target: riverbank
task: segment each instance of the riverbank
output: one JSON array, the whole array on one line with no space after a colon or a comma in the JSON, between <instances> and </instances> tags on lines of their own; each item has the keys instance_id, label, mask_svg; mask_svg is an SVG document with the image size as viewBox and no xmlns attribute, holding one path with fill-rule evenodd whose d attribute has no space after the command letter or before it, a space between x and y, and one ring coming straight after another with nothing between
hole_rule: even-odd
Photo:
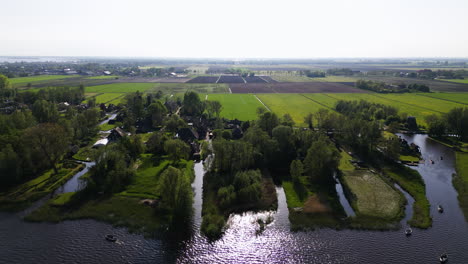
<instances>
[{"instance_id":1,"label":"riverbank","mask_svg":"<svg viewBox=\"0 0 468 264\"><path fill-rule=\"evenodd\" d=\"M83 164L70 161L58 165L58 172L56 175L52 169L47 171L40 176L34 179L17 186L10 190L0 194L0 211L20 211L27 208L34 202L42 198L51 193L66 183L71 178L85 167Z\"/></svg>"},{"instance_id":2,"label":"riverbank","mask_svg":"<svg viewBox=\"0 0 468 264\"><path fill-rule=\"evenodd\" d=\"M412 218L407 222L413 227L424 228L428 228L432 226L432 219L430 215L430 205L428 200L426 196L426 190L424 181L419 173L419 172L400 164L392 163L394 164L386 164L383 170L384 175L388 177L396 183L413 197L415 201L413 204L413 213Z\"/></svg>"},{"instance_id":3,"label":"riverbank","mask_svg":"<svg viewBox=\"0 0 468 264\"><path fill-rule=\"evenodd\" d=\"M457 174L454 176L452 181L454 186L458 193L458 197L459 204L464 214L466 220L468 221L468 153L464 152L455 152L456 158L456 170Z\"/></svg>"},{"instance_id":4,"label":"riverbank","mask_svg":"<svg viewBox=\"0 0 468 264\"><path fill-rule=\"evenodd\" d=\"M146 236L154 236L156 232L169 227L172 219L171 215L165 210L159 209L158 204L160 197L160 177L163 171L169 166L174 166L182 170L186 177L193 180L194 176L193 165L193 161L188 161L182 160L176 163L148 154L142 154L139 165L132 183L125 187L124 191L107 196L90 196L82 192L72 193L66 193L48 201L47 203L29 215L25 217L25 220L33 222L59 222L67 220L92 219L109 223L115 226L119 226L126 227L130 231L144 234Z\"/></svg>"}]
</instances>

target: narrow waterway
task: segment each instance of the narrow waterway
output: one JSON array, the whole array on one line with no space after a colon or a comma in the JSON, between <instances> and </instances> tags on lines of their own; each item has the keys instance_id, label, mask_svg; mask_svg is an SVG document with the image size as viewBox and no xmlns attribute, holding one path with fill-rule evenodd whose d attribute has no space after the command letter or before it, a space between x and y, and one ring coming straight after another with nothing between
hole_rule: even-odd
<instances>
[{"instance_id":1,"label":"narrow waterway","mask_svg":"<svg viewBox=\"0 0 468 264\"><path fill-rule=\"evenodd\" d=\"M224 236L219 240L210 242L200 234L202 198L202 187L204 171L202 163L195 163L194 200L193 232L190 237L175 244L162 239L145 239L140 235L130 234L123 228L114 228L110 225L90 220L68 221L56 224L46 223L24 223L18 214L0 213L0 263L63 263L67 262L84 263L274 263L438 263L438 255L446 251L450 258L449 263L468 263L468 228L458 204L457 195L451 183L454 166L454 154L449 148L431 141L424 135L404 136L406 140L420 146L426 163L415 168L420 172L426 183L427 195L432 205L431 212L434 222L433 227L427 230L413 229L413 236L405 237L404 230L392 231L337 230L327 228L304 232L291 232L285 195L282 187L277 187L278 199L278 211L232 215L229 220L229 225ZM257 218L274 220L262 232L258 232ZM107 243L102 237L108 233L114 233L119 239L119 243ZM437 212L437 204L443 205L445 209L443 215ZM405 221L412 213L407 205Z\"/></svg>"}]
</instances>

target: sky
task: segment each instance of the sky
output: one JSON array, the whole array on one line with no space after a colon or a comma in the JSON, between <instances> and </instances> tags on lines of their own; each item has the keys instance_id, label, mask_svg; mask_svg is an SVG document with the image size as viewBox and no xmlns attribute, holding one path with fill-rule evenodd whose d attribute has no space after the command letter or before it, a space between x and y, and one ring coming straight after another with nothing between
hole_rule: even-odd
<instances>
[{"instance_id":1,"label":"sky","mask_svg":"<svg viewBox=\"0 0 468 264\"><path fill-rule=\"evenodd\" d=\"M468 57L468 37L466 33L468 0L310 0L306 1L290 0L246 0L227 1L221 0L179 0L175 1L143 0L83 0L75 1L53 0L0 0L2 8L0 15L0 56L83 56L225 58L351 58L364 57L368 58L397 57Z\"/></svg>"}]
</instances>

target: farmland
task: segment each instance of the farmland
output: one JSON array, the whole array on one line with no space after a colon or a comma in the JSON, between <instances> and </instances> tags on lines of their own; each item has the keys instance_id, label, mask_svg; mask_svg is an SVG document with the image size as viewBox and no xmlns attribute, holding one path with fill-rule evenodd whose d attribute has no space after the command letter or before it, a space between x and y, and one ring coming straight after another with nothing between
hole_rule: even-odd
<instances>
[{"instance_id":1,"label":"farmland","mask_svg":"<svg viewBox=\"0 0 468 264\"><path fill-rule=\"evenodd\" d=\"M284 94L280 95L274 94L261 94L257 96L266 106L278 115L282 116L287 113L290 114L293 119L297 125L304 125L304 117L309 113L313 113L317 112L320 108L324 108L323 106L314 102L300 94Z\"/></svg>"},{"instance_id":2,"label":"farmland","mask_svg":"<svg viewBox=\"0 0 468 264\"><path fill-rule=\"evenodd\" d=\"M294 83L258 83L236 84L231 84L229 85L233 93L364 93L365 91L346 85L338 83L326 82L296 82Z\"/></svg>"},{"instance_id":3,"label":"farmland","mask_svg":"<svg viewBox=\"0 0 468 264\"><path fill-rule=\"evenodd\" d=\"M153 87L146 92L154 92L161 91L165 93L175 94L176 93L184 93L189 90L194 91L200 93L228 93L228 87L226 84L204 83L155 83Z\"/></svg>"},{"instance_id":4,"label":"farmland","mask_svg":"<svg viewBox=\"0 0 468 264\"><path fill-rule=\"evenodd\" d=\"M371 77L363 77L362 79L377 81L384 82L390 84L398 84L403 83L408 85L409 84L415 83L428 85L432 91L447 92L468 92L468 85L461 83L456 83L445 81L434 80L418 79L414 78L392 77L380 77L375 76Z\"/></svg>"},{"instance_id":5,"label":"farmland","mask_svg":"<svg viewBox=\"0 0 468 264\"><path fill-rule=\"evenodd\" d=\"M468 79L439 79L440 81L444 81L457 83L468 84Z\"/></svg>"},{"instance_id":6,"label":"farmland","mask_svg":"<svg viewBox=\"0 0 468 264\"><path fill-rule=\"evenodd\" d=\"M253 120L257 119L256 110L259 107L263 107L261 103L253 95L243 94L208 94L208 100L215 100L219 101L224 106L221 112L221 116L227 118L232 119L236 118L240 120Z\"/></svg>"},{"instance_id":7,"label":"farmland","mask_svg":"<svg viewBox=\"0 0 468 264\"><path fill-rule=\"evenodd\" d=\"M11 84L14 86L20 86L25 85L29 83L33 84L37 82L41 82L53 80L64 79L69 78L80 77L77 75L40 75L38 76L22 77L14 78L10 79Z\"/></svg>"},{"instance_id":8,"label":"farmland","mask_svg":"<svg viewBox=\"0 0 468 264\"><path fill-rule=\"evenodd\" d=\"M420 94L429 97L440 99L467 105L468 103L468 93L433 93L429 94Z\"/></svg>"},{"instance_id":9,"label":"farmland","mask_svg":"<svg viewBox=\"0 0 468 264\"><path fill-rule=\"evenodd\" d=\"M96 101L96 103L99 104L104 103L108 103L112 101L115 101L117 98L122 97L126 94L122 93L103 93L105 94L100 94L96 96L95 95Z\"/></svg>"},{"instance_id":10,"label":"farmland","mask_svg":"<svg viewBox=\"0 0 468 264\"><path fill-rule=\"evenodd\" d=\"M124 93L140 91L140 92L144 92L147 90L156 86L154 83L115 83L111 84L101 85L86 87L86 92L89 93Z\"/></svg>"},{"instance_id":11,"label":"farmland","mask_svg":"<svg viewBox=\"0 0 468 264\"><path fill-rule=\"evenodd\" d=\"M305 76L295 75L277 74L277 73L272 75L272 78L280 82L354 82L358 80L360 78L355 77L337 76L328 76L320 78L312 78Z\"/></svg>"}]
</instances>

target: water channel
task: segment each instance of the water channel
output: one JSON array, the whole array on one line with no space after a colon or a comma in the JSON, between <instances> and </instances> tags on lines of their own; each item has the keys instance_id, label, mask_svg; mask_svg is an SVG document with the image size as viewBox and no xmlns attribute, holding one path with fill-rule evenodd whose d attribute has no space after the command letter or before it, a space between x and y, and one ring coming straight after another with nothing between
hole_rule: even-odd
<instances>
[{"instance_id":1,"label":"water channel","mask_svg":"<svg viewBox=\"0 0 468 264\"><path fill-rule=\"evenodd\" d=\"M438 263L439 253L446 252L450 255L450 263L466 263L468 259L468 226L458 205L457 194L451 183L454 171L454 154L452 150L429 139L424 135L401 135L407 140L420 146L425 163L415 167L422 175L426 183L427 195L432 207L433 227L427 230L413 229L412 237L405 237L403 230L391 231L335 230L325 228L312 231L291 232L285 196L282 187L277 187L278 199L278 210L273 212L247 213L232 216L225 234L220 240L210 242L200 234L202 195L202 188L204 169L202 163L195 164L196 179L192 185L195 193L194 203L193 231L191 237L178 241L166 238L158 239L145 239L142 235L128 233L125 228L114 228L110 225L92 220L66 221L58 224L44 223L28 223L21 220L21 214L0 213L0 263L175 263L366 263ZM260 218L265 219L269 217L275 219L259 234L256 220ZM106 233L114 233L119 239L119 243L107 243L103 238ZM443 215L437 212L437 204L443 205L445 209ZM411 215L411 207L407 205L405 220Z\"/></svg>"}]
</instances>

